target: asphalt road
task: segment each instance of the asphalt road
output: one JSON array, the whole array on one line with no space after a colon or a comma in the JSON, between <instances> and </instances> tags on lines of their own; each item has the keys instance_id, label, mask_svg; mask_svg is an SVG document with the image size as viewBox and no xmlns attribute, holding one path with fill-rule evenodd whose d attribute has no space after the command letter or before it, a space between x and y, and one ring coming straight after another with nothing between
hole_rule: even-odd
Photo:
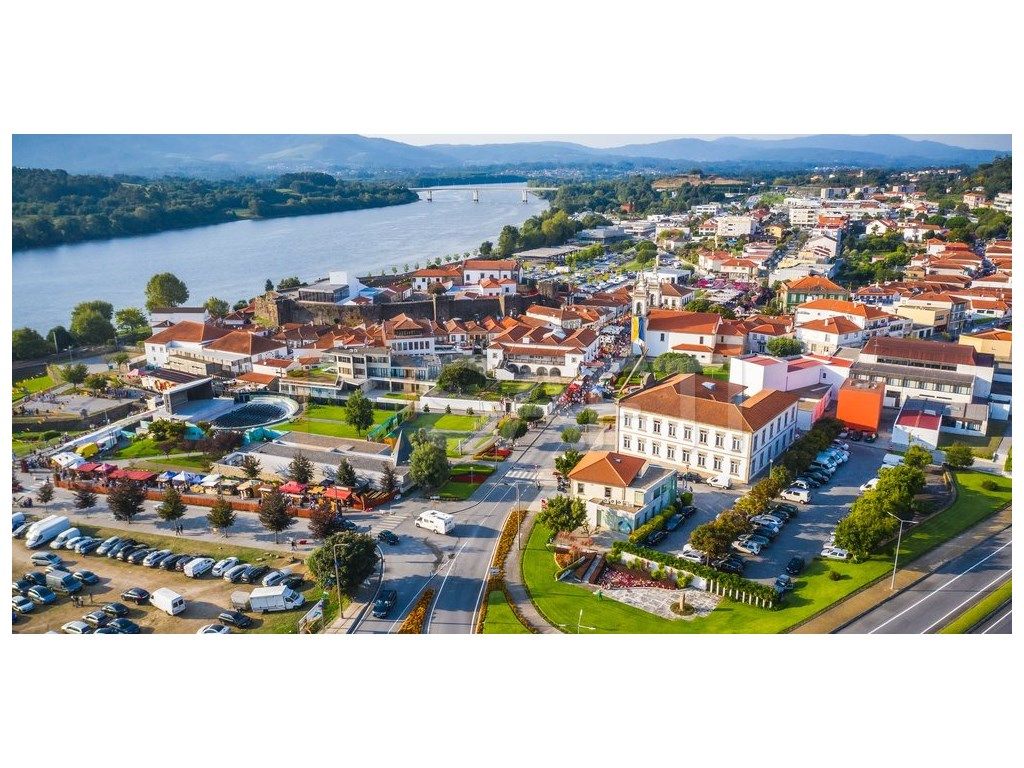
<instances>
[{"instance_id":1,"label":"asphalt road","mask_svg":"<svg viewBox=\"0 0 1024 768\"><path fill-rule=\"evenodd\" d=\"M935 633L964 610L990 593L1011 576L1012 527L994 535L947 563L912 587L902 592L859 618L838 632L849 634L914 634ZM1005 619L1006 631L1009 631L1009 620ZM998 626L994 631L1002 631Z\"/></svg>"},{"instance_id":2,"label":"asphalt road","mask_svg":"<svg viewBox=\"0 0 1024 768\"><path fill-rule=\"evenodd\" d=\"M980 623L969 632L971 634L1012 634L1012 603L1009 601L992 613L990 617Z\"/></svg>"}]
</instances>

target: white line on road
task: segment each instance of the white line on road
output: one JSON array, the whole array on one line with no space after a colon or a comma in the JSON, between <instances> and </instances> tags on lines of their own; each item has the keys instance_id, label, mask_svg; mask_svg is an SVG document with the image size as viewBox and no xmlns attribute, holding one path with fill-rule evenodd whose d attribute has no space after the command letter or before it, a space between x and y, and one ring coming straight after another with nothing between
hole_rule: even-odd
<instances>
[{"instance_id":1,"label":"white line on road","mask_svg":"<svg viewBox=\"0 0 1024 768\"><path fill-rule=\"evenodd\" d=\"M469 539L462 545L451 560L447 571L437 592L434 597L433 603L424 628L426 634L429 634L431 624L438 598L439 598L459 556L469 543Z\"/></svg>"},{"instance_id":2,"label":"white line on road","mask_svg":"<svg viewBox=\"0 0 1024 768\"><path fill-rule=\"evenodd\" d=\"M1010 617L1012 613L1012 608L1000 617L987 628L981 634L987 634L997 626Z\"/></svg>"},{"instance_id":3,"label":"white line on road","mask_svg":"<svg viewBox=\"0 0 1024 768\"><path fill-rule=\"evenodd\" d=\"M870 631L868 634L873 634L899 618L922 603L933 597L940 592L963 576L999 553L1012 544L1012 539L968 568L938 588Z\"/></svg>"},{"instance_id":4,"label":"white line on road","mask_svg":"<svg viewBox=\"0 0 1024 768\"><path fill-rule=\"evenodd\" d=\"M975 592L932 624L924 629L918 634L923 634L939 625L946 619L974 600L980 595L987 591L996 584L1012 573L1012 567L999 575L983 587Z\"/></svg>"}]
</instances>

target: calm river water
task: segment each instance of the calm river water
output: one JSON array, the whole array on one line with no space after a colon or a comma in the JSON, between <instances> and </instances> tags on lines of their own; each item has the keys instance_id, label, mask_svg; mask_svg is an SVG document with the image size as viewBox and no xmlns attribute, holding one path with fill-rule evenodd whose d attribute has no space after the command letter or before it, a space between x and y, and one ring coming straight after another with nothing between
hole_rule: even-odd
<instances>
[{"instance_id":1,"label":"calm river water","mask_svg":"<svg viewBox=\"0 0 1024 768\"><path fill-rule=\"evenodd\" d=\"M531 195L527 204L522 204L520 190L480 187L480 202L472 203L472 188L433 192L433 201L376 209L260 221L245 221L136 237L17 252L13 254L13 327L32 327L43 333L55 325L68 325L71 308L80 301L103 299L117 307L144 306L144 285L155 272L171 271L187 283L191 294L189 304L200 304L213 295L230 302L260 294L268 277L275 282L293 274L306 281L339 269L360 275L409 264L476 248L485 238L494 241L504 224L518 224L547 208L547 203Z\"/></svg>"}]
</instances>

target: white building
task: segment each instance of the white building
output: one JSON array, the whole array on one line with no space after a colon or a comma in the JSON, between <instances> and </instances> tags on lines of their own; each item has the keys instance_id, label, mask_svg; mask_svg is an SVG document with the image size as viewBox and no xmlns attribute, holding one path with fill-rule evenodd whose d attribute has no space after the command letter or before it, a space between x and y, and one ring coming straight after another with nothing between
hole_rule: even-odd
<instances>
[{"instance_id":1,"label":"white building","mask_svg":"<svg viewBox=\"0 0 1024 768\"><path fill-rule=\"evenodd\" d=\"M605 529L627 534L633 532L675 501L678 495L675 471L640 458L609 451L592 451L585 454L568 476L570 496L583 501L586 507L588 523L591 529Z\"/></svg>"},{"instance_id":2,"label":"white building","mask_svg":"<svg viewBox=\"0 0 1024 768\"><path fill-rule=\"evenodd\" d=\"M754 218L749 216L719 216L716 218L717 226L717 230L716 234L720 237L733 238L744 237L748 237L754 233L756 225Z\"/></svg>"}]
</instances>

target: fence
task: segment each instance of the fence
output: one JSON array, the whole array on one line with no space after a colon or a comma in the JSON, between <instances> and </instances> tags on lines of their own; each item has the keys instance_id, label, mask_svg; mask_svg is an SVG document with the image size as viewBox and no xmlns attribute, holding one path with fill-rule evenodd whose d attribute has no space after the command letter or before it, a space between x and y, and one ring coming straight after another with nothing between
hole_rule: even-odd
<instances>
[{"instance_id":1,"label":"fence","mask_svg":"<svg viewBox=\"0 0 1024 768\"><path fill-rule=\"evenodd\" d=\"M661 564L625 551L620 551L620 557L623 562L635 561L642 563L647 571L655 570L652 566L659 568L676 579L684 575L690 579L690 584L697 589L724 596L739 602L769 609L774 608L774 602L754 595L738 587L727 585L718 580L711 577L703 577L693 573L682 566L676 567Z\"/></svg>"}]
</instances>

